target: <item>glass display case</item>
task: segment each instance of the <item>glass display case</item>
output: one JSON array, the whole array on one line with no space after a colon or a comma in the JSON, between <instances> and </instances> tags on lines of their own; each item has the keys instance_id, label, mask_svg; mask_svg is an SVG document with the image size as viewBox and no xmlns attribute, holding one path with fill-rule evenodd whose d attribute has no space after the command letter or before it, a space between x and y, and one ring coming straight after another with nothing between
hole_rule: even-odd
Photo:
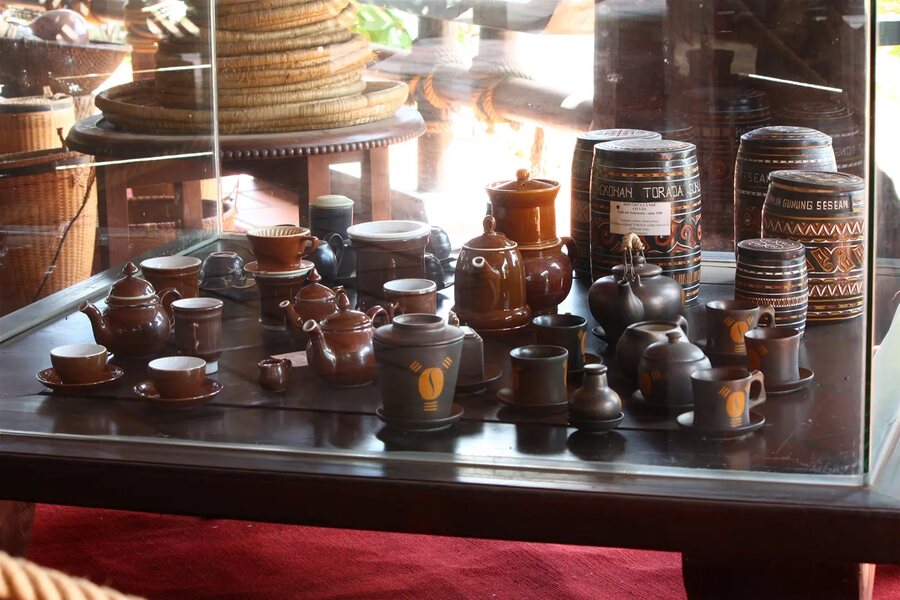
<instances>
[{"instance_id":1,"label":"glass display case","mask_svg":"<svg viewBox=\"0 0 900 600\"><path fill-rule=\"evenodd\" d=\"M899 6L888 0L763 0L546 2L278 1L71 2L70 12L45 12L40 2L0 2L3 18L0 121L10 128L0 160L0 275L1 435L8 440L92 456L94 443L113 444L122 457L149 451L159 463L212 455L226 468L237 452L260 458L250 470L285 460L354 467L363 478L412 465L443 465L461 479L489 471L511 485L530 472L537 487L599 476L627 489L632 477L688 482L736 482L862 490L875 485L896 444L898 251L897 136ZM97 344L114 354L106 374L86 382L62 382L58 367L87 346L50 353L56 346ZM197 380L192 384L163 393L166 376ZM103 56L77 70L79 53Z\"/></svg>"}]
</instances>

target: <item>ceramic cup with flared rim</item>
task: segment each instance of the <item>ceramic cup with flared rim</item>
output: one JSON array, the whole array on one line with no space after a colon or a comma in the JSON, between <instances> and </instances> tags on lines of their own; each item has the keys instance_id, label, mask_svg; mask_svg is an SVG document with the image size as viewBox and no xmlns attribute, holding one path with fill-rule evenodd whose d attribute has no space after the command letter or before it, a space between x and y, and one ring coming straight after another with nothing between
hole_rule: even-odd
<instances>
[{"instance_id":1,"label":"ceramic cup with flared rim","mask_svg":"<svg viewBox=\"0 0 900 600\"><path fill-rule=\"evenodd\" d=\"M386 282L383 286L383 298L398 303L394 315L400 315L410 313L421 313L434 314L437 309L436 293L437 285L429 279L405 278Z\"/></svg>"},{"instance_id":2,"label":"ceramic cup with flared rim","mask_svg":"<svg viewBox=\"0 0 900 600\"><path fill-rule=\"evenodd\" d=\"M176 348L180 354L202 358L207 361L206 374L216 373L218 369L218 360L222 353L222 320L223 300L202 297L176 300L171 305L173 310Z\"/></svg>"},{"instance_id":3,"label":"ceramic cup with flared rim","mask_svg":"<svg viewBox=\"0 0 900 600\"><path fill-rule=\"evenodd\" d=\"M181 255L156 257L144 260L140 264L144 279L150 282L157 292L169 288L174 288L178 290L182 298L191 298L199 296L199 282L201 263L199 258Z\"/></svg>"},{"instance_id":4,"label":"ceramic cup with flared rim","mask_svg":"<svg viewBox=\"0 0 900 600\"><path fill-rule=\"evenodd\" d=\"M177 399L190 398L196 396L199 392L205 379L206 361L201 358L186 356L173 356L153 360L149 362L148 369L151 381L162 398Z\"/></svg>"},{"instance_id":5,"label":"ceramic cup with flared rim","mask_svg":"<svg viewBox=\"0 0 900 600\"><path fill-rule=\"evenodd\" d=\"M694 401L694 416L693 425L696 429L706 431L725 431L750 425L749 409L767 400L764 385L765 379L761 372L735 367L716 367L707 369L700 369L691 374L691 378ZM759 393L752 394L755 386Z\"/></svg>"},{"instance_id":6,"label":"ceramic cup with flared rim","mask_svg":"<svg viewBox=\"0 0 900 600\"><path fill-rule=\"evenodd\" d=\"M560 346L566 348L568 355L568 372L581 371L584 367L584 356L586 340L586 319L578 315L566 314L549 314L535 317L531 321L535 331L537 344L543 345Z\"/></svg>"},{"instance_id":7,"label":"ceramic cup with flared rim","mask_svg":"<svg viewBox=\"0 0 900 600\"><path fill-rule=\"evenodd\" d=\"M205 258L201 266L201 287L208 290L219 290L226 289L231 286L243 284L245 279L243 259L234 251L213 252Z\"/></svg>"},{"instance_id":8,"label":"ceramic cup with flared rim","mask_svg":"<svg viewBox=\"0 0 900 600\"><path fill-rule=\"evenodd\" d=\"M769 327L751 330L744 334L746 343L748 368L752 370L759 370L764 374L766 383L771 386L789 384L799 380L799 351L802 334L798 329L787 327Z\"/></svg>"},{"instance_id":9,"label":"ceramic cup with flared rim","mask_svg":"<svg viewBox=\"0 0 900 600\"><path fill-rule=\"evenodd\" d=\"M274 392L283 392L287 387L289 380L289 374L292 368L292 364L289 358L279 358L269 357L258 362L259 374L259 384L266 390Z\"/></svg>"},{"instance_id":10,"label":"ceramic cup with flared rim","mask_svg":"<svg viewBox=\"0 0 900 600\"><path fill-rule=\"evenodd\" d=\"M106 346L95 344L70 344L53 348L50 352L51 362L58 377L64 384L83 384L96 382L102 379L107 370L108 352Z\"/></svg>"},{"instance_id":11,"label":"ceramic cup with flared rim","mask_svg":"<svg viewBox=\"0 0 900 600\"><path fill-rule=\"evenodd\" d=\"M301 260L316 249L320 240L311 234L308 228L291 225L278 225L276 226L258 228L248 231L246 235L250 243L252 253L256 257L259 269L263 271L286 271L300 268Z\"/></svg>"},{"instance_id":12,"label":"ceramic cup with flared rim","mask_svg":"<svg viewBox=\"0 0 900 600\"><path fill-rule=\"evenodd\" d=\"M354 203L352 199L341 195L322 195L310 202L309 207L309 220L311 233L320 239L324 239L332 234L338 234L343 238L347 238L347 230L353 223L353 211Z\"/></svg>"},{"instance_id":13,"label":"ceramic cup with flared rim","mask_svg":"<svg viewBox=\"0 0 900 600\"><path fill-rule=\"evenodd\" d=\"M516 348L510 351L513 379L513 391L516 404L537 406L562 404L568 402L567 387L567 373L568 351L563 347L551 345L530 345Z\"/></svg>"},{"instance_id":14,"label":"ceramic cup with flared rim","mask_svg":"<svg viewBox=\"0 0 900 600\"><path fill-rule=\"evenodd\" d=\"M707 325L707 342L706 353L711 355L728 356L746 356L746 347L744 337L745 332L755 329L758 325L775 326L775 311L773 306L758 307L754 302L739 299L737 300L716 300L706 303Z\"/></svg>"}]
</instances>

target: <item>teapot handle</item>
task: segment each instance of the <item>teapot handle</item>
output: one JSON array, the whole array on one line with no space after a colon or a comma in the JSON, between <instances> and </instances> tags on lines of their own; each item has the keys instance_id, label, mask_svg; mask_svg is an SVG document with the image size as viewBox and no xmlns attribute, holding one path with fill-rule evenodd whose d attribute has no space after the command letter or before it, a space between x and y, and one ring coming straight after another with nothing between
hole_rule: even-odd
<instances>
[{"instance_id":1,"label":"teapot handle","mask_svg":"<svg viewBox=\"0 0 900 600\"><path fill-rule=\"evenodd\" d=\"M683 331L687 338L689 331L689 325L687 320L682 314L677 314L674 320Z\"/></svg>"},{"instance_id":2,"label":"teapot handle","mask_svg":"<svg viewBox=\"0 0 900 600\"><path fill-rule=\"evenodd\" d=\"M393 314L396 309L397 304L395 301L388 304L390 311L379 305L374 306L367 310L365 314L369 317L372 322L373 326L376 326L376 320L380 317L385 318L385 325L393 321Z\"/></svg>"},{"instance_id":3,"label":"teapot handle","mask_svg":"<svg viewBox=\"0 0 900 600\"><path fill-rule=\"evenodd\" d=\"M171 322L174 318L173 310L171 305L174 301L182 298L181 293L175 288L166 288L161 291L158 294L159 299Z\"/></svg>"},{"instance_id":4,"label":"teapot handle","mask_svg":"<svg viewBox=\"0 0 900 600\"><path fill-rule=\"evenodd\" d=\"M577 246L573 238L569 236L561 236L561 240L567 251L566 254L569 260L570 264L570 274L574 275L574 268L575 260L578 251Z\"/></svg>"}]
</instances>

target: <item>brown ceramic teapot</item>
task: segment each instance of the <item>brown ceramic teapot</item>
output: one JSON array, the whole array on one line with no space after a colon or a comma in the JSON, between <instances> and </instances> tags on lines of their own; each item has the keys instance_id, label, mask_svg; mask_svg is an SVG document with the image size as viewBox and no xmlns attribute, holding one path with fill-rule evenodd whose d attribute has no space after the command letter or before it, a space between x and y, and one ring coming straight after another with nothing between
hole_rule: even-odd
<instances>
[{"instance_id":1,"label":"brown ceramic teapot","mask_svg":"<svg viewBox=\"0 0 900 600\"><path fill-rule=\"evenodd\" d=\"M299 290L292 300L286 300L279 303L279 307L284 315L285 322L291 335L297 340L305 342L309 339L302 329L304 323L311 319L318 322L333 314L337 309L336 299L337 293L343 290L342 286L330 288L320 283L322 278L314 268L307 278L307 284Z\"/></svg>"},{"instance_id":2,"label":"brown ceramic teapot","mask_svg":"<svg viewBox=\"0 0 900 600\"><path fill-rule=\"evenodd\" d=\"M672 278L662 275L660 267L646 262L644 255L644 247L639 237L633 234L626 234L623 238L622 245L624 264L613 267L612 274L596 280L590 288L588 299L591 313L603 328L608 343L614 344L629 325L642 320L674 320L683 312L684 300L681 286Z\"/></svg>"},{"instance_id":3,"label":"brown ceramic teapot","mask_svg":"<svg viewBox=\"0 0 900 600\"><path fill-rule=\"evenodd\" d=\"M374 381L376 370L373 345L374 326L372 321L378 317L388 317L381 306L372 307L366 313L352 309L346 292L341 290L337 293L336 302L337 310L320 322L310 319L305 322L302 328L309 338L306 352L308 363L317 374L330 383L344 387L352 387L365 385Z\"/></svg>"},{"instance_id":4,"label":"brown ceramic teapot","mask_svg":"<svg viewBox=\"0 0 900 600\"><path fill-rule=\"evenodd\" d=\"M453 310L464 323L479 331L503 331L525 326L529 323L531 311L526 302L524 265L516 243L495 231L496 223L493 217L488 216L483 219L484 233L463 245L457 261L455 281L455 306Z\"/></svg>"},{"instance_id":5,"label":"brown ceramic teapot","mask_svg":"<svg viewBox=\"0 0 900 600\"><path fill-rule=\"evenodd\" d=\"M107 308L101 312L94 304L84 301L78 309L90 318L95 340L119 357L131 357L151 355L161 351L168 339L172 322L170 303L181 296L174 288L163 289L158 295L150 283L137 276L138 268L129 261L122 272L123 277L113 284L106 299Z\"/></svg>"}]
</instances>

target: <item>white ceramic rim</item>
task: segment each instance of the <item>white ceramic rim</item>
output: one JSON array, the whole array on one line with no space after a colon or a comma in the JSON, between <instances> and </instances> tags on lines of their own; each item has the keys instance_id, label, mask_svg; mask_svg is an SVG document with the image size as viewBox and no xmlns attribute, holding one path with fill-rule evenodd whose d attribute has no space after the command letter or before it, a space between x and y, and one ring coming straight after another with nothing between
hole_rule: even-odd
<instances>
[{"instance_id":1,"label":"white ceramic rim","mask_svg":"<svg viewBox=\"0 0 900 600\"><path fill-rule=\"evenodd\" d=\"M172 356L151 360L147 367L152 370L171 372L178 372L191 371L197 369L205 369L207 363L204 359L195 357L183 356Z\"/></svg>"},{"instance_id":2,"label":"white ceramic rim","mask_svg":"<svg viewBox=\"0 0 900 600\"><path fill-rule=\"evenodd\" d=\"M59 358L88 358L98 356L108 351L105 346L97 344L69 344L53 348L50 352L51 356Z\"/></svg>"},{"instance_id":3,"label":"white ceramic rim","mask_svg":"<svg viewBox=\"0 0 900 600\"><path fill-rule=\"evenodd\" d=\"M161 270L179 270L191 267L200 267L202 261L199 258L186 256L165 256L146 259L140 263L141 269Z\"/></svg>"},{"instance_id":4,"label":"white ceramic rim","mask_svg":"<svg viewBox=\"0 0 900 600\"><path fill-rule=\"evenodd\" d=\"M341 195L331 194L319 196L310 203L310 206L313 206L317 208L336 208L352 206L354 205L354 201L348 197Z\"/></svg>"},{"instance_id":5,"label":"white ceramic rim","mask_svg":"<svg viewBox=\"0 0 900 600\"><path fill-rule=\"evenodd\" d=\"M278 226L259 227L246 232L247 237L270 238L276 238L300 236L310 236L310 231L308 228L294 225L276 225Z\"/></svg>"},{"instance_id":6,"label":"white ceramic rim","mask_svg":"<svg viewBox=\"0 0 900 600\"><path fill-rule=\"evenodd\" d=\"M222 300L214 298L197 297L193 298L178 299L170 304L174 309L191 310L205 310L223 307L224 304Z\"/></svg>"},{"instance_id":7,"label":"white ceramic rim","mask_svg":"<svg viewBox=\"0 0 900 600\"><path fill-rule=\"evenodd\" d=\"M352 225L347 231L349 238L369 241L402 241L414 239L430 235L431 226L426 223L410 220L386 220L382 221L374 221Z\"/></svg>"},{"instance_id":8,"label":"white ceramic rim","mask_svg":"<svg viewBox=\"0 0 900 600\"><path fill-rule=\"evenodd\" d=\"M436 283L430 280L422 278L403 278L389 281L383 284L383 291L385 294L389 293L397 295L423 295L437 291Z\"/></svg>"}]
</instances>

